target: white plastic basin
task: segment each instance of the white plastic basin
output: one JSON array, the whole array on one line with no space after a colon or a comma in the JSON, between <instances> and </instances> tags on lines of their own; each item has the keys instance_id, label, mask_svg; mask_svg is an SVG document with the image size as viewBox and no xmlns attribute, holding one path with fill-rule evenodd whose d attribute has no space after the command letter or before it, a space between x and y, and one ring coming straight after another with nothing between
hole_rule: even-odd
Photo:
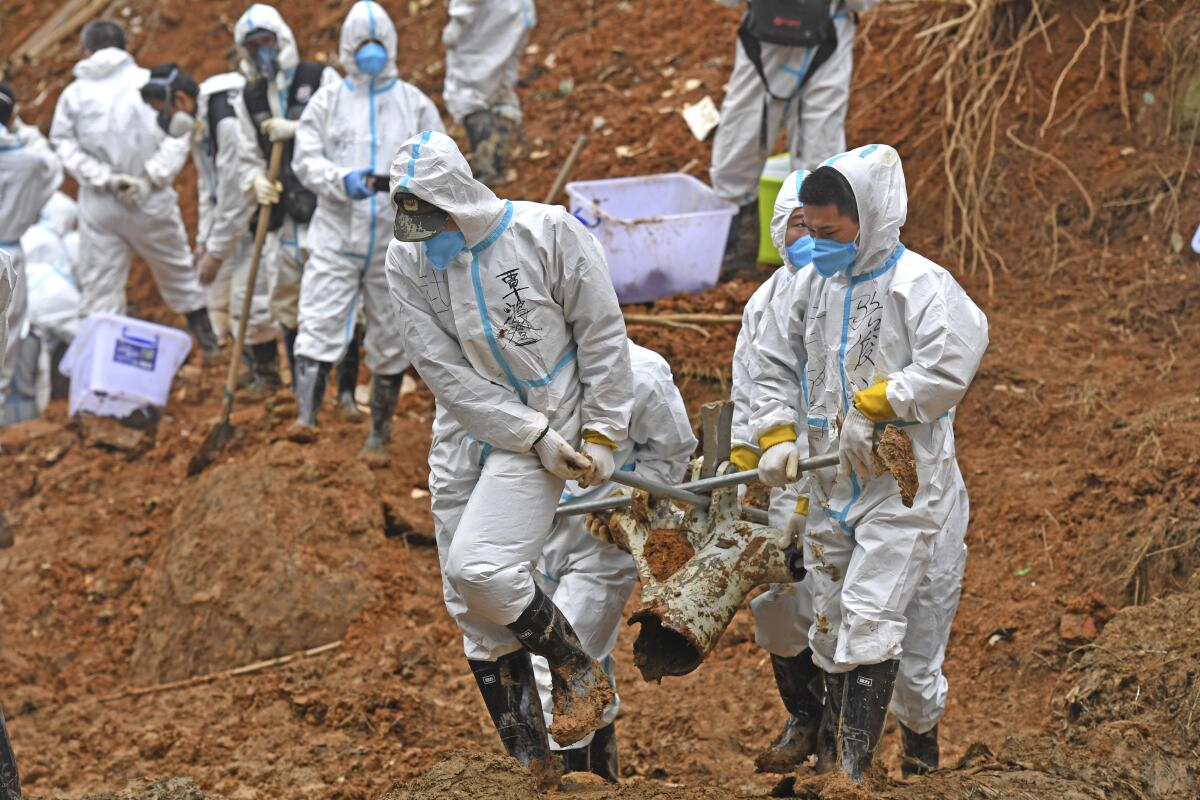
<instances>
[{"instance_id":1,"label":"white plastic basin","mask_svg":"<svg viewBox=\"0 0 1200 800\"><path fill-rule=\"evenodd\" d=\"M569 209L597 237L605 252L616 294L622 303L645 303L678 292L699 292L713 287L718 279L731 219L737 212L736 206L717 197L710 188L692 176L678 173L567 183Z\"/></svg>"},{"instance_id":2,"label":"white plastic basin","mask_svg":"<svg viewBox=\"0 0 1200 800\"><path fill-rule=\"evenodd\" d=\"M191 346L191 338L181 330L115 314L95 313L87 318L61 361L60 371L70 378L69 410L72 415L85 412L101 416L124 417L145 406L162 407L166 405L174 375L186 358Z\"/></svg>"}]
</instances>

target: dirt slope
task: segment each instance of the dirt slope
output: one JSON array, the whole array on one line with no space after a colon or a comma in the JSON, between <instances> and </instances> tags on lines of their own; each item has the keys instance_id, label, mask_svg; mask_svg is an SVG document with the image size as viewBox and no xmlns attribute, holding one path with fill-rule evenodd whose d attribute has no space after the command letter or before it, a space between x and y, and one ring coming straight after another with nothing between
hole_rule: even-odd
<instances>
[{"instance_id":1,"label":"dirt slope","mask_svg":"<svg viewBox=\"0 0 1200 800\"><path fill-rule=\"evenodd\" d=\"M978 153L979 175L990 162L993 177L977 211L1005 265L969 267L955 245L961 224L947 225L949 124L971 109L946 106L947 77L934 75L945 52L914 36L939 19L921 3L869 17L861 41L848 140L893 142L904 157L913 200L905 243L950 267L988 314L992 346L957 419L958 446L973 505L967 580L947 663L953 694L942 728L944 762L961 768L905 787L883 779L879 791L891 797L1179 797L1195 788L1195 566L1200 550L1197 442L1200 388L1197 260L1171 243L1200 221L1197 157L1173 121L1181 90L1195 75L1197 21L1166 0L1129 3L1007 2L986 31L993 52L1004 53L1020 29L1030 33L994 132ZM319 444L277 463L290 413L285 402L248 404L234 417L244 434L213 474L186 480L185 464L216 410L222 370L194 368L182 375L155 444L140 456L97 448L71 428L57 405L46 420L0 433L0 503L18 543L0 554L0 690L30 794L71 797L119 789L140 777L191 776L203 792L230 798L375 798L462 750L499 752L443 607L424 489L432 401L424 390L403 399L390 465L367 469L355 459L365 429L330 417ZM541 197L576 134L604 118L576 174L581 179L677 169L708 154L669 109L711 93L718 102L732 55L732 13L711 5L541 2L535 52L526 58L528 131L515 197ZM281 616L245 606L255 625L163 669L163 676L238 665L312 644L309 632L343 639L339 650L281 668L175 691L114 699L105 696L143 683L149 640L164 654L195 618L171 613L152 626L181 536L207 529L197 515L205 490L245 473L287 530L282 558L329 587L348 574L354 583L335 628L267 631ZM631 665L629 630L618 646L625 796L764 795L774 781L753 773L752 759L783 720L766 661L743 610L706 666L685 678L644 685ZM137 2L127 4L139 61L177 60L201 74L223 69L237 3ZM691 411L725 392L735 329L693 330L631 326L632 336L670 359ZM388 4L413 48L401 71L436 96L442 4ZM37 65L16 65L11 80L31 102L27 117L46 125L72 59L66 48ZM307 53L330 57L347 3L298 1L285 9ZM227 586L265 580L258 526L246 522L229 544ZM737 312L755 284L742 279L697 297L662 300L654 309ZM17 0L0 9L0 51L8 51L47 16L45 5ZM144 270L133 277L131 312L172 323ZM896 775L895 730L889 732L884 764ZM615 146L651 146L642 155L622 159ZM1026 28L1035 7L1047 29ZM837 797L838 786L803 789ZM191 206L190 172L180 193Z\"/></svg>"}]
</instances>

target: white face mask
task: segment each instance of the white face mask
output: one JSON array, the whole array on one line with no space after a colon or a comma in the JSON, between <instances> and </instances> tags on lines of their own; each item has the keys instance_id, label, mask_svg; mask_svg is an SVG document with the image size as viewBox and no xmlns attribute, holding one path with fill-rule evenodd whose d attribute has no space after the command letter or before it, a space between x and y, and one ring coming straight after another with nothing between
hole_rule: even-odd
<instances>
[{"instance_id":1,"label":"white face mask","mask_svg":"<svg viewBox=\"0 0 1200 800\"><path fill-rule=\"evenodd\" d=\"M195 126L195 120L192 116L181 110L176 110L171 118L167 130L168 135L172 137L180 137L191 134L194 130Z\"/></svg>"}]
</instances>

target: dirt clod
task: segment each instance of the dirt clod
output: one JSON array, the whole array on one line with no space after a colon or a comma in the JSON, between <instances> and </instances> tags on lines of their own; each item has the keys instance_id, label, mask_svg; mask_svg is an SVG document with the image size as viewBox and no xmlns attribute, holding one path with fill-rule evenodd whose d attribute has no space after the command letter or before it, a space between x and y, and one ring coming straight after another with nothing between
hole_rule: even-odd
<instances>
[{"instance_id":1,"label":"dirt clod","mask_svg":"<svg viewBox=\"0 0 1200 800\"><path fill-rule=\"evenodd\" d=\"M395 785L378 800L484 800L531 800L539 796L537 781L513 757L463 750L454 752L408 783Z\"/></svg>"},{"instance_id":2,"label":"dirt clod","mask_svg":"<svg viewBox=\"0 0 1200 800\"><path fill-rule=\"evenodd\" d=\"M897 427L888 425L880 436L875 455L876 467L882 471L891 472L900 489L902 502L905 507L911 507L919 487L912 442L909 436Z\"/></svg>"},{"instance_id":3,"label":"dirt clod","mask_svg":"<svg viewBox=\"0 0 1200 800\"><path fill-rule=\"evenodd\" d=\"M170 778L144 782L131 787L120 793L107 792L85 796L82 800L222 800L217 795L205 795L190 778Z\"/></svg>"},{"instance_id":4,"label":"dirt clod","mask_svg":"<svg viewBox=\"0 0 1200 800\"><path fill-rule=\"evenodd\" d=\"M653 577L660 582L667 580L694 555L695 550L685 536L678 530L666 528L653 529L645 542L643 553Z\"/></svg>"}]
</instances>

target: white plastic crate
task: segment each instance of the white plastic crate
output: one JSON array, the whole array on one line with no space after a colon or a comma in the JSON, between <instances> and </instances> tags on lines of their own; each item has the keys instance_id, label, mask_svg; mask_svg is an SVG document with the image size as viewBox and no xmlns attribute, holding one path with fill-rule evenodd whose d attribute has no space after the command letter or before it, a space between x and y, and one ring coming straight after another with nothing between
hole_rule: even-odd
<instances>
[{"instance_id":1,"label":"white plastic crate","mask_svg":"<svg viewBox=\"0 0 1200 800\"><path fill-rule=\"evenodd\" d=\"M737 212L736 206L717 197L710 188L692 176L678 173L567 183L569 209L596 236L605 251L616 292L621 303L646 302L678 292L699 292L713 287L718 280L731 219Z\"/></svg>"},{"instance_id":2,"label":"white plastic crate","mask_svg":"<svg viewBox=\"0 0 1200 800\"><path fill-rule=\"evenodd\" d=\"M191 347L190 335L177 329L111 313L95 313L87 318L61 361L60 371L70 378L69 409L71 416L81 412L121 418L147 406L162 407L166 405L175 373L184 362Z\"/></svg>"}]
</instances>

